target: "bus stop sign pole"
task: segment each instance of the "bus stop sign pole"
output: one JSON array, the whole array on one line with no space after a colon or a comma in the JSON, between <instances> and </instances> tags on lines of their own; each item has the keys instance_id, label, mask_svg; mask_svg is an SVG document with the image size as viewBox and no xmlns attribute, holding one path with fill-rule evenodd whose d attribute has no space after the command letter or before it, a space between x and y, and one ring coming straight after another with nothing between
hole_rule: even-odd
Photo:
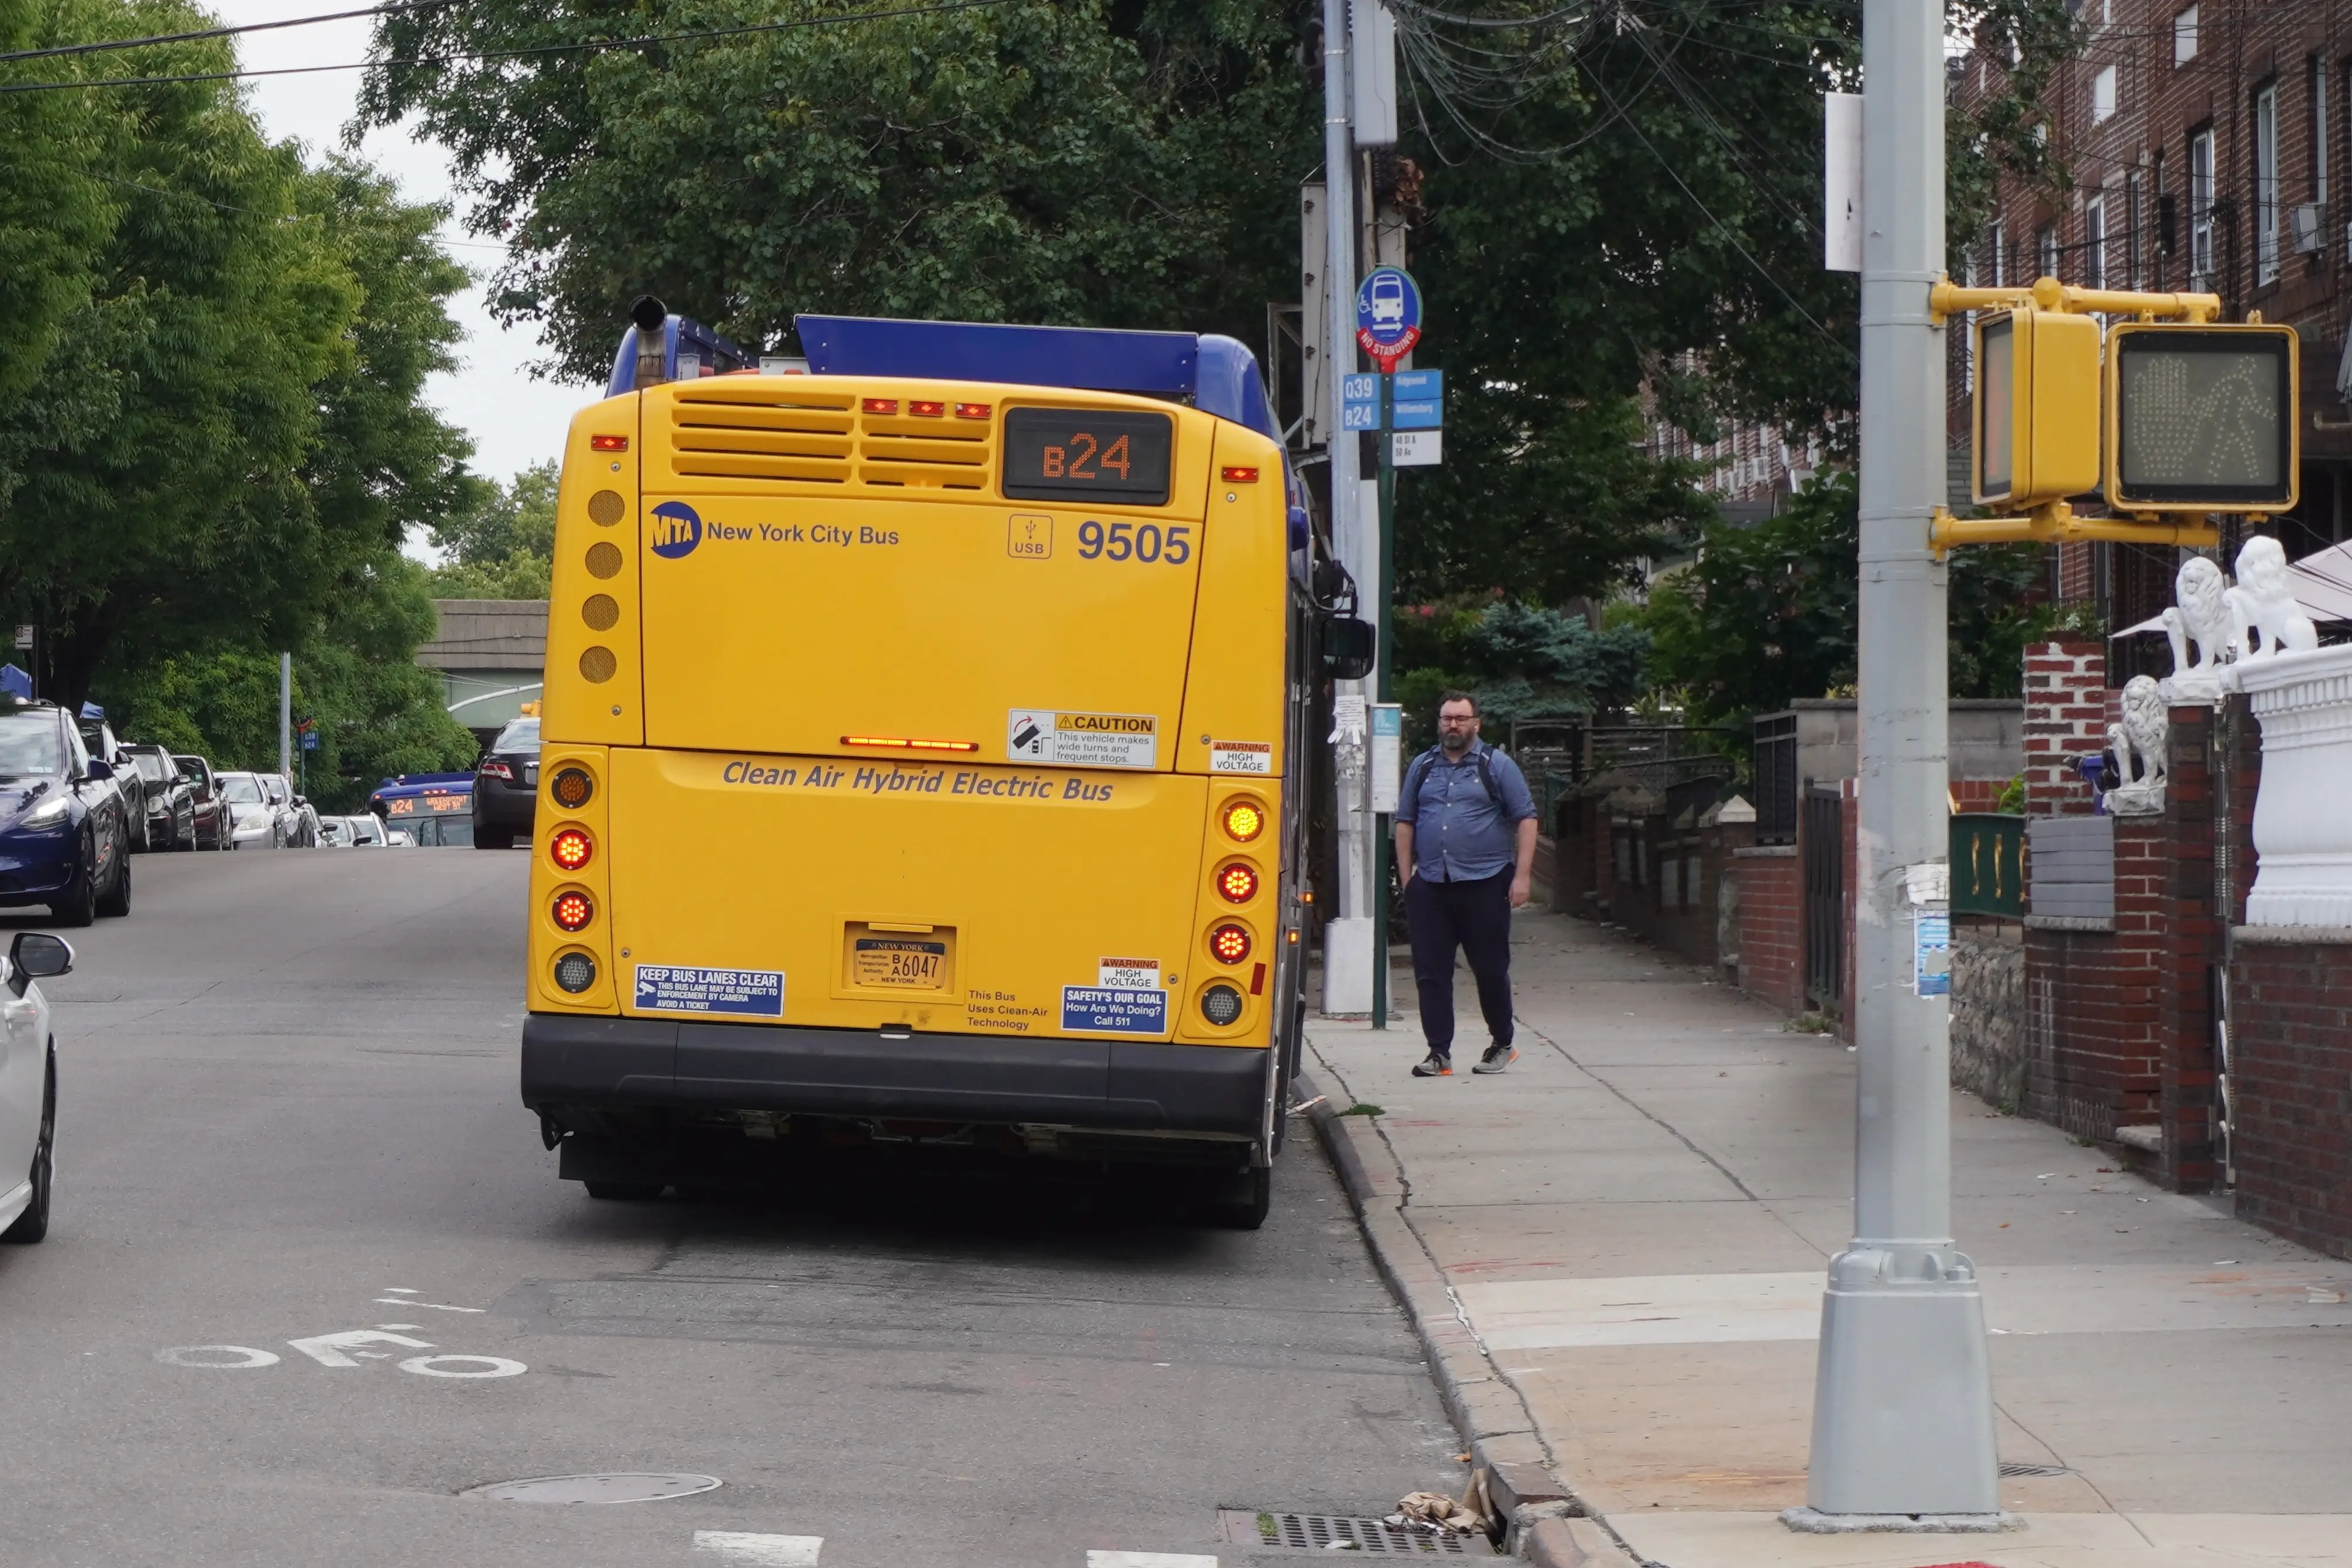
<instances>
[{"instance_id":1,"label":"bus stop sign pole","mask_svg":"<svg viewBox=\"0 0 2352 1568\"><path fill-rule=\"evenodd\" d=\"M1948 999L1918 956L1946 910L1948 871L1947 578L1930 546L1931 517L1945 496L1946 342L1929 303L1945 262L1944 0L1864 0L1859 488L1859 832L1856 848L1853 1018L1858 1065L1853 1240L1830 1262L1822 1318L1807 1505L1781 1516L1795 1530L2000 1529L1988 1343L1975 1267L1952 1241Z\"/></svg>"}]
</instances>

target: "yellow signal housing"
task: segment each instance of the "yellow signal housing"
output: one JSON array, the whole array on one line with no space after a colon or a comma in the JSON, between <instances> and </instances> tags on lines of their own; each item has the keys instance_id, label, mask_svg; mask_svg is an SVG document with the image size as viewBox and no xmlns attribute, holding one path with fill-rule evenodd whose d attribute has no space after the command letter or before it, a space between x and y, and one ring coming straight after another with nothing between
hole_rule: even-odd
<instances>
[{"instance_id":1,"label":"yellow signal housing","mask_svg":"<svg viewBox=\"0 0 2352 1568\"><path fill-rule=\"evenodd\" d=\"M1985 312L1975 323L1974 460L1971 492L1978 503L2033 506L2095 489L2100 478L2100 327L2095 318L2021 308Z\"/></svg>"},{"instance_id":2,"label":"yellow signal housing","mask_svg":"<svg viewBox=\"0 0 2352 1568\"><path fill-rule=\"evenodd\" d=\"M2111 507L2132 512L2284 512L2295 507L2299 493L2299 337L2284 325L2132 323L2111 328L2105 375L2106 421L2105 494Z\"/></svg>"}]
</instances>

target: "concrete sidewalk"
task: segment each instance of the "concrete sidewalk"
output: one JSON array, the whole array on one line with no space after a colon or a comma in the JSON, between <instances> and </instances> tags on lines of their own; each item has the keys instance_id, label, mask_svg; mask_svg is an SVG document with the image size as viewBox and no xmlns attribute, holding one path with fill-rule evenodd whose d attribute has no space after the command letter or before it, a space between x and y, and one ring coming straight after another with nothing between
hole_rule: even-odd
<instances>
[{"instance_id":1,"label":"concrete sidewalk","mask_svg":"<svg viewBox=\"0 0 2352 1568\"><path fill-rule=\"evenodd\" d=\"M1309 1071L1332 1110L1381 1108L1323 1122L1382 1262L1430 1343L1449 1396L1484 1458L1524 1496L1569 1495L1604 1527L1574 1527L1588 1552L1609 1556L1603 1533L1665 1568L1987 1563L2009 1568L2168 1568L2233 1563L2352 1565L2352 1269L2229 1218L2226 1202L2164 1194L2059 1132L1953 1094L1957 1235L1984 1280L2004 1469L2002 1500L2028 1527L2001 1536L1814 1538L1785 1531L1777 1511L1803 1501L1818 1314L1826 1260L1850 1238L1854 1054L1832 1037L1784 1033L1779 1017L1706 977L1586 922L1523 914L1513 936L1521 1059L1499 1078L1467 1071L1485 1040L1464 974L1455 1077L1414 1081L1406 1071L1424 1049L1412 1016L1387 1030L1319 1020L1310 1027ZM1552 1526L1544 1551L1573 1561L1566 1526Z\"/></svg>"}]
</instances>

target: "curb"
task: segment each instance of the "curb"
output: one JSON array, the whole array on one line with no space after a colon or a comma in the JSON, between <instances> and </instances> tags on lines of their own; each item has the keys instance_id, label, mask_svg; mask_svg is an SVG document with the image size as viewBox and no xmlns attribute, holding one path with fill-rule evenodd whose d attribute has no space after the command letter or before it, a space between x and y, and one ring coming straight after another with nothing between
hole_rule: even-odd
<instances>
[{"instance_id":1,"label":"curb","mask_svg":"<svg viewBox=\"0 0 2352 1568\"><path fill-rule=\"evenodd\" d=\"M1365 1234L1376 1269L1414 1328L1447 1414L1472 1454L1473 1469L1485 1471L1493 1509L1507 1521L1505 1549L1555 1568L1635 1568L1601 1523L1584 1517L1584 1505L1557 1474L1550 1455L1518 1391L1491 1361L1421 1240L1402 1212L1411 1186L1400 1166L1368 1118L1344 1116L1328 1098L1307 1114ZM1308 1101L1327 1092L1314 1076L1302 1069L1293 1079L1297 1093Z\"/></svg>"}]
</instances>

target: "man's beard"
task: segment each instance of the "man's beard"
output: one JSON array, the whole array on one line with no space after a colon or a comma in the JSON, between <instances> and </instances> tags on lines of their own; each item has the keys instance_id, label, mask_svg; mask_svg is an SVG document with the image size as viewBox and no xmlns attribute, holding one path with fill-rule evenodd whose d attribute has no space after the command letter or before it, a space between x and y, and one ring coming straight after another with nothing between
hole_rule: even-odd
<instances>
[{"instance_id":1,"label":"man's beard","mask_svg":"<svg viewBox=\"0 0 2352 1568\"><path fill-rule=\"evenodd\" d=\"M1441 736L1441 746L1450 755L1459 755L1467 749L1473 738L1470 735L1448 731Z\"/></svg>"}]
</instances>

